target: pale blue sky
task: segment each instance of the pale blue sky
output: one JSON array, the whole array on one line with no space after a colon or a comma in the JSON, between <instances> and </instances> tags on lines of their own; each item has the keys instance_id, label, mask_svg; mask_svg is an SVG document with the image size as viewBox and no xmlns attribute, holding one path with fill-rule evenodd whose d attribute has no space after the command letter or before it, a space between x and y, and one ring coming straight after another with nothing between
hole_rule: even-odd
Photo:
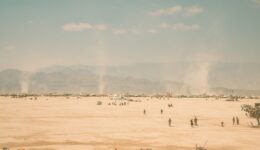
<instances>
[{"instance_id":1,"label":"pale blue sky","mask_svg":"<svg viewBox=\"0 0 260 150\"><path fill-rule=\"evenodd\" d=\"M81 64L88 65L103 64L116 65L147 62L159 62L192 61L196 60L201 61L238 62L255 62L260 63L260 0L0 0L0 69L13 68L18 68L26 70L32 70L43 67L54 65L66 65Z\"/></svg>"}]
</instances>

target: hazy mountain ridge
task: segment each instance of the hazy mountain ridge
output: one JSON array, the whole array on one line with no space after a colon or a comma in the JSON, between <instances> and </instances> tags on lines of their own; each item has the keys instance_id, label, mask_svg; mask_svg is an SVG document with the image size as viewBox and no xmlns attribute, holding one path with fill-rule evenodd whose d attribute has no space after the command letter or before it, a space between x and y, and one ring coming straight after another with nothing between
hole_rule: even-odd
<instances>
[{"instance_id":1,"label":"hazy mountain ridge","mask_svg":"<svg viewBox=\"0 0 260 150\"><path fill-rule=\"evenodd\" d=\"M22 88L22 81L24 81L24 76L30 75L29 74L29 72L21 71L13 69L6 69L8 70L1 71L0 74L0 91L4 93L7 92L18 92L22 91L21 86Z\"/></svg>"},{"instance_id":2,"label":"hazy mountain ridge","mask_svg":"<svg viewBox=\"0 0 260 150\"><path fill-rule=\"evenodd\" d=\"M45 93L54 92L77 93L98 93L99 91L100 77L97 75L90 72L81 71L75 70L70 71L66 70L65 72L64 70L59 72L52 72L46 73L42 72L32 73L27 73L30 78L28 81L28 93ZM127 92L136 94L145 93L165 93L166 89L164 87L166 84L176 88L180 88L180 83L159 81L152 81L144 79L140 79L129 77L117 77L108 75L103 77L104 87L104 92L113 93L127 93ZM7 93L12 92L19 92L22 90L21 83L24 82L20 75L23 71L15 70L8 74L8 76L3 75L6 71L0 72L0 81L6 81L1 83L0 90L2 93L7 92ZM10 85L6 86L9 81ZM16 78L8 78L13 76Z\"/></svg>"},{"instance_id":3,"label":"hazy mountain ridge","mask_svg":"<svg viewBox=\"0 0 260 150\"><path fill-rule=\"evenodd\" d=\"M170 92L174 94L194 94L194 89L200 88L199 93L223 94L228 95L232 94L241 95L260 95L260 90L256 90L259 85L260 87L260 81L258 78L260 75L260 70L258 64L245 64L241 65L233 64L211 64L179 62L174 64L170 63L166 64L154 63L138 64L122 66L109 66L105 67L101 66L86 66L82 65L66 66L56 66L45 68L33 73L17 70L4 70L0 72L0 92L3 93L19 92L42 93L56 92L79 93L98 93L102 92L107 93L117 93L150 94ZM249 73L251 78L247 78Z\"/></svg>"}]
</instances>

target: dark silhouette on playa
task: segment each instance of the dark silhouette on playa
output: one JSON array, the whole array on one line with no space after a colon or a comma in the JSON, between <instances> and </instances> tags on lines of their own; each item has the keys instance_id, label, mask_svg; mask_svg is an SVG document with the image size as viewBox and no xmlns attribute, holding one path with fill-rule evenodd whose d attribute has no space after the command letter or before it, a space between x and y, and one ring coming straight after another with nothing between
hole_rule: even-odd
<instances>
[{"instance_id":1,"label":"dark silhouette on playa","mask_svg":"<svg viewBox=\"0 0 260 150\"><path fill-rule=\"evenodd\" d=\"M194 124L192 119L191 118L190 123L190 124L192 128Z\"/></svg>"},{"instance_id":2,"label":"dark silhouette on playa","mask_svg":"<svg viewBox=\"0 0 260 150\"><path fill-rule=\"evenodd\" d=\"M196 116L194 119L194 122L195 126L198 126L198 122L197 124L198 120Z\"/></svg>"},{"instance_id":3,"label":"dark silhouette on playa","mask_svg":"<svg viewBox=\"0 0 260 150\"><path fill-rule=\"evenodd\" d=\"M236 117L236 122L238 126L239 124L239 119L240 118Z\"/></svg>"},{"instance_id":4,"label":"dark silhouette on playa","mask_svg":"<svg viewBox=\"0 0 260 150\"><path fill-rule=\"evenodd\" d=\"M171 128L171 126L172 120L170 119L172 118L169 118L168 123Z\"/></svg>"},{"instance_id":5,"label":"dark silhouette on playa","mask_svg":"<svg viewBox=\"0 0 260 150\"><path fill-rule=\"evenodd\" d=\"M224 122L222 120L221 125L223 128L224 126Z\"/></svg>"}]
</instances>

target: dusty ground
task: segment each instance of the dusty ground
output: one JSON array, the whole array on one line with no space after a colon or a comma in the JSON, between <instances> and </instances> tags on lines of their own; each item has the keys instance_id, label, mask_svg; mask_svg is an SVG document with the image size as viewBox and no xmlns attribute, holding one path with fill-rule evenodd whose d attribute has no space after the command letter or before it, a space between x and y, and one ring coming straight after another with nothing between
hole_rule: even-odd
<instances>
[{"instance_id":1,"label":"dusty ground","mask_svg":"<svg viewBox=\"0 0 260 150\"><path fill-rule=\"evenodd\" d=\"M241 112L240 104L247 103L253 103L257 100L243 100L239 102L229 102L210 99L179 99L161 100L141 98L142 102L133 102L126 106L108 106L107 103L111 101L107 98L72 98L68 99L64 98L53 98L41 97L36 100L29 100L29 98L15 99L0 97L0 147L9 147L11 150L21 148L28 150L104 150L113 150L116 148L119 150L140 150L141 148L152 150L193 150L196 144L203 145L206 143L208 150L260 150L260 129L250 127L250 122L256 123L255 121L246 117L244 112ZM189 120L197 115L199 126L191 129ZM232 117L237 115L240 119L240 125L232 126ZM168 127L168 118L172 118L173 123L172 127ZM222 120L226 123L224 129L219 125ZM99 100L104 102L101 106L95 105ZM167 103L171 103L175 106L169 109ZM143 109L146 109L147 114L143 116ZM164 113L160 115L160 109L164 109Z\"/></svg>"}]
</instances>

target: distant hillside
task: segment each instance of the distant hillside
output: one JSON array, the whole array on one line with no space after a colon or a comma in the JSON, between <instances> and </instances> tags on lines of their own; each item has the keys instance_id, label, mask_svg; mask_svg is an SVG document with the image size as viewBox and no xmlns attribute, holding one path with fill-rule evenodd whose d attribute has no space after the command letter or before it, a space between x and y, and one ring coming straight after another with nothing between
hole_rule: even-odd
<instances>
[{"instance_id":1,"label":"distant hillside","mask_svg":"<svg viewBox=\"0 0 260 150\"><path fill-rule=\"evenodd\" d=\"M29 76L29 73L27 72L11 69L9 69L0 72L0 90L2 93L15 92L19 92L23 90L22 88L24 85L23 81L26 81L28 76Z\"/></svg>"},{"instance_id":2,"label":"distant hillside","mask_svg":"<svg viewBox=\"0 0 260 150\"><path fill-rule=\"evenodd\" d=\"M219 63L213 62L209 63L203 62L186 62L164 63L143 63L127 65L117 66L108 66L104 67L100 66L86 66L82 65L66 66L56 66L45 68L40 71L47 72L53 72L60 71L68 69L78 69L82 70L89 71L95 74L99 74L102 72L107 75L115 76L120 77L131 77L136 78L147 79L153 81L159 81L166 80L184 83L189 84L195 84L191 82L197 81L200 82L196 84L206 84L210 87L224 87L232 89L243 89L260 90L260 63Z\"/></svg>"},{"instance_id":3,"label":"distant hillside","mask_svg":"<svg viewBox=\"0 0 260 150\"><path fill-rule=\"evenodd\" d=\"M33 73L17 70L4 70L0 72L0 92L4 93L21 92L40 93L58 92L65 93L119 93L150 94L170 92L174 94L201 94L205 93L216 94L223 94L228 95L232 94L239 95L260 95L260 78L260 70L258 64L216 64L198 63L179 62L175 63L165 64L156 63L138 64L123 66L109 66L105 67L99 66L85 66L81 65L73 66L56 66L45 68Z\"/></svg>"},{"instance_id":4,"label":"distant hillside","mask_svg":"<svg viewBox=\"0 0 260 150\"><path fill-rule=\"evenodd\" d=\"M67 69L57 72L47 72L49 73L42 72L38 72L33 74L27 73L17 70L7 71L9 70L0 72L0 92L2 93L21 92L22 90L25 92L27 91L31 93L47 93L52 92L75 93L97 93L101 92L112 93L131 93L135 94L150 93L164 93L167 91L167 87L171 87L172 89L176 89L180 88L182 84L174 82L159 81L153 82L149 80L129 77L117 77L108 75L101 77L88 71L84 70L74 70ZM27 78L23 77L26 73ZM27 85L24 86L25 81ZM22 88L28 88L29 88L25 90Z\"/></svg>"}]
</instances>

